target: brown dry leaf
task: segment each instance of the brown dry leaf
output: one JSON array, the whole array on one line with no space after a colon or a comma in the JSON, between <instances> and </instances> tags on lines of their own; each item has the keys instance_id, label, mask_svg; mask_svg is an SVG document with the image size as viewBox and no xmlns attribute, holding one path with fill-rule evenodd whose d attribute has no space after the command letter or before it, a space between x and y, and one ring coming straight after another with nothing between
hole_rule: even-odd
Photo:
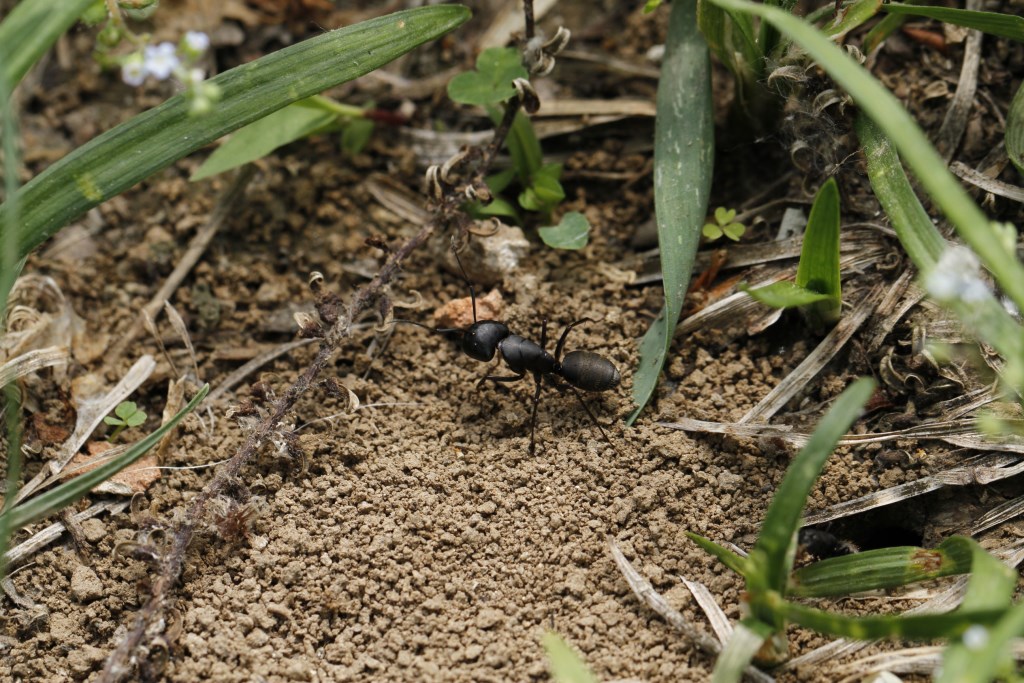
<instances>
[{"instance_id":1,"label":"brown dry leaf","mask_svg":"<svg viewBox=\"0 0 1024 683\"><path fill-rule=\"evenodd\" d=\"M473 309L471 297L466 297L461 299L451 300L434 312L435 326L442 327L464 328L473 324ZM500 320L503 310L503 297L497 289L491 291L485 296L477 299L477 320Z\"/></svg>"},{"instance_id":2,"label":"brown dry leaf","mask_svg":"<svg viewBox=\"0 0 1024 683\"><path fill-rule=\"evenodd\" d=\"M147 490L151 484L160 478L159 461L156 455L148 454L106 481L96 486L93 491L118 495L133 495ZM107 441L91 441L86 444L88 453L77 453L64 471L73 473L61 479L70 479L90 471L103 464L97 457L115 447Z\"/></svg>"}]
</instances>

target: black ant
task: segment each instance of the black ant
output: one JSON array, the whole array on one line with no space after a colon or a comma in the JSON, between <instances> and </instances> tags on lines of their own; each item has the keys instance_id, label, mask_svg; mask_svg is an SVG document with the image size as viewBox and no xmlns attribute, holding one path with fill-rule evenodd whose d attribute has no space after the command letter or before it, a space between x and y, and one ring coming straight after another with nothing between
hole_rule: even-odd
<instances>
[{"instance_id":1,"label":"black ant","mask_svg":"<svg viewBox=\"0 0 1024 683\"><path fill-rule=\"evenodd\" d=\"M488 380L503 383L519 381L531 372L536 382L531 419L530 456L535 454L535 431L537 411L544 378L558 388L551 378L556 376L564 380L610 446L615 447L578 390L598 392L610 390L618 386L621 379L620 373L611 362L599 354L588 351L572 351L561 357L569 333L574 327L587 322L599 322L588 318L579 319L566 326L558 341L553 355L546 350L547 332L547 318L542 321L541 339L539 344L511 332L505 323L493 320L478 320L475 291L457 254L453 250L464 280L470 291L474 323L465 328L433 328L414 321L404 320L394 322L407 322L444 335L455 340L465 354L477 361L491 362L498 350L507 367L515 374L509 376L487 375L480 379L477 386Z\"/></svg>"}]
</instances>

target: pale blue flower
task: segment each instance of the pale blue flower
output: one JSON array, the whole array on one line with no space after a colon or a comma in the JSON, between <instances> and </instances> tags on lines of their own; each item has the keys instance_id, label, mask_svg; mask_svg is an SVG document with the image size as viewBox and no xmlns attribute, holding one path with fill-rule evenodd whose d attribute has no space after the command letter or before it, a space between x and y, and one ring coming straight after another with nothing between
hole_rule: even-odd
<instances>
[{"instance_id":1,"label":"pale blue flower","mask_svg":"<svg viewBox=\"0 0 1024 683\"><path fill-rule=\"evenodd\" d=\"M167 41L155 46L146 46L144 50L144 62L146 73L153 76L159 80L166 80L181 63L177 55L175 46Z\"/></svg>"},{"instance_id":2,"label":"pale blue flower","mask_svg":"<svg viewBox=\"0 0 1024 683\"><path fill-rule=\"evenodd\" d=\"M121 76L123 81L130 86L137 87L142 85L147 75L146 69L141 54L135 53L127 58L122 64L122 72Z\"/></svg>"},{"instance_id":3,"label":"pale blue flower","mask_svg":"<svg viewBox=\"0 0 1024 683\"><path fill-rule=\"evenodd\" d=\"M210 42L209 37L206 33L198 31L188 31L184 36L182 42L184 50L193 55L198 56L208 49Z\"/></svg>"}]
</instances>

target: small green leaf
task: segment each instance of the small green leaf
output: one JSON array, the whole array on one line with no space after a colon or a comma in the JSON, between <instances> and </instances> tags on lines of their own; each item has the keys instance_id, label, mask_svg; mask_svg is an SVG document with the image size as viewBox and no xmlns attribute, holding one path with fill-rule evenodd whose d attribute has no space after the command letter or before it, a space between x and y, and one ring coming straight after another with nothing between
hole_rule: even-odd
<instances>
[{"instance_id":1,"label":"small green leaf","mask_svg":"<svg viewBox=\"0 0 1024 683\"><path fill-rule=\"evenodd\" d=\"M734 241L739 241L739 240L745 232L745 226L740 223L730 223L721 229L728 238Z\"/></svg>"},{"instance_id":2,"label":"small green leaf","mask_svg":"<svg viewBox=\"0 0 1024 683\"><path fill-rule=\"evenodd\" d=\"M749 566L747 560L734 552L700 535L690 532L685 532L687 536L707 552L715 557L730 569L742 576L746 576Z\"/></svg>"},{"instance_id":3,"label":"small green leaf","mask_svg":"<svg viewBox=\"0 0 1024 683\"><path fill-rule=\"evenodd\" d=\"M501 198L495 198L489 204L485 205L476 202L472 209L477 216L504 216L518 219L518 213L515 207L509 202Z\"/></svg>"},{"instance_id":4,"label":"small green leaf","mask_svg":"<svg viewBox=\"0 0 1024 683\"><path fill-rule=\"evenodd\" d=\"M310 98L289 105L236 131L228 140L215 150L191 177L192 181L202 180L263 157L281 146L323 130L336 121L336 115L312 104Z\"/></svg>"},{"instance_id":5,"label":"small green leaf","mask_svg":"<svg viewBox=\"0 0 1024 683\"><path fill-rule=\"evenodd\" d=\"M516 168L510 168L489 176L485 180L486 185L493 195L497 195L505 190L516 176Z\"/></svg>"},{"instance_id":6,"label":"small green leaf","mask_svg":"<svg viewBox=\"0 0 1024 683\"><path fill-rule=\"evenodd\" d=\"M511 83L518 78L528 78L528 73L521 63L518 51L513 48L494 47L483 51L477 58L476 70L457 75L448 83L448 95L453 101L465 104L482 106L501 102L515 96L516 92Z\"/></svg>"},{"instance_id":7,"label":"small green leaf","mask_svg":"<svg viewBox=\"0 0 1024 683\"><path fill-rule=\"evenodd\" d=\"M586 246L589 241L590 224L584 215L579 212L574 211L565 213L557 226L543 227L539 228L538 232L544 243L553 248L571 250L577 250Z\"/></svg>"},{"instance_id":8,"label":"small green leaf","mask_svg":"<svg viewBox=\"0 0 1024 683\"><path fill-rule=\"evenodd\" d=\"M353 118L344 125L341 137L341 148L350 156L354 156L358 154L365 148L369 141L375 128L375 124L371 119L363 118Z\"/></svg>"},{"instance_id":9,"label":"small green leaf","mask_svg":"<svg viewBox=\"0 0 1024 683\"><path fill-rule=\"evenodd\" d=\"M556 683L598 683L596 679L580 656L569 646L561 636L552 631L547 631L542 638L542 644L548 657L552 680Z\"/></svg>"},{"instance_id":10,"label":"small green leaf","mask_svg":"<svg viewBox=\"0 0 1024 683\"><path fill-rule=\"evenodd\" d=\"M755 289L751 289L741 286L741 290L746 292L758 301L771 307L783 309L806 306L812 303L829 299L828 295L815 292L800 286L791 281L780 281Z\"/></svg>"},{"instance_id":11,"label":"small green leaf","mask_svg":"<svg viewBox=\"0 0 1024 683\"><path fill-rule=\"evenodd\" d=\"M1006 120L1005 145L1008 156L1020 175L1024 179L1024 83L1017 90L1010 106Z\"/></svg>"},{"instance_id":12,"label":"small green leaf","mask_svg":"<svg viewBox=\"0 0 1024 683\"><path fill-rule=\"evenodd\" d=\"M519 197L520 206L529 211L548 211L559 204L565 197L565 193L556 176L549 173L538 172L534 177L532 184L521 193Z\"/></svg>"},{"instance_id":13,"label":"small green leaf","mask_svg":"<svg viewBox=\"0 0 1024 683\"><path fill-rule=\"evenodd\" d=\"M901 3L886 3L881 8L892 14L896 14L927 17L948 23L979 30L989 34L1024 42L1024 17L1005 13L978 11L943 7L917 6Z\"/></svg>"},{"instance_id":14,"label":"small green leaf","mask_svg":"<svg viewBox=\"0 0 1024 683\"><path fill-rule=\"evenodd\" d=\"M647 0L644 7L643 12L646 13L650 13L656 10L661 4L662 0Z\"/></svg>"},{"instance_id":15,"label":"small green leaf","mask_svg":"<svg viewBox=\"0 0 1024 683\"><path fill-rule=\"evenodd\" d=\"M119 417L126 420L137 412L137 406L135 402L129 401L123 401L116 406L115 410L115 414Z\"/></svg>"},{"instance_id":16,"label":"small green leaf","mask_svg":"<svg viewBox=\"0 0 1024 683\"><path fill-rule=\"evenodd\" d=\"M146 419L146 413L142 411L139 411L134 413L126 418L126 425L129 427L135 427L140 425L144 423Z\"/></svg>"},{"instance_id":17,"label":"small green leaf","mask_svg":"<svg viewBox=\"0 0 1024 683\"><path fill-rule=\"evenodd\" d=\"M104 417L103 422L110 426L120 426L125 424L124 420L118 417L107 415L109 416Z\"/></svg>"},{"instance_id":18,"label":"small green leaf","mask_svg":"<svg viewBox=\"0 0 1024 683\"><path fill-rule=\"evenodd\" d=\"M804 237L795 284L805 289L827 295L826 299L804 307L802 311L812 327L820 329L831 327L839 320L841 311L840 248L840 204L839 191L834 178L830 178L819 190L813 203Z\"/></svg>"},{"instance_id":19,"label":"small green leaf","mask_svg":"<svg viewBox=\"0 0 1024 683\"><path fill-rule=\"evenodd\" d=\"M733 221L737 213L735 209L728 209L725 207L717 207L714 213L714 217L719 226L724 226Z\"/></svg>"},{"instance_id":20,"label":"small green leaf","mask_svg":"<svg viewBox=\"0 0 1024 683\"><path fill-rule=\"evenodd\" d=\"M710 223L706 223L702 229L702 233L708 240L716 240L723 236L723 231L719 225Z\"/></svg>"}]
</instances>

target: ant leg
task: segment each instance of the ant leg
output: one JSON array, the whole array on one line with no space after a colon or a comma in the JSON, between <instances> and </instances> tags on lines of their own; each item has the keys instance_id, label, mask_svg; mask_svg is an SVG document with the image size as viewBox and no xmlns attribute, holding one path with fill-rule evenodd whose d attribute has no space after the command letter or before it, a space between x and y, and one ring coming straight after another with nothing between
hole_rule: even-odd
<instances>
[{"instance_id":1,"label":"ant leg","mask_svg":"<svg viewBox=\"0 0 1024 683\"><path fill-rule=\"evenodd\" d=\"M542 388L542 377L541 373L534 372L534 376L536 385L533 401L531 420L531 427L530 448L529 453L531 457L535 455L535 432L536 422L539 400Z\"/></svg>"},{"instance_id":2,"label":"ant leg","mask_svg":"<svg viewBox=\"0 0 1024 683\"><path fill-rule=\"evenodd\" d=\"M525 378L525 372L517 375L507 376L487 375L481 378L477 383L477 389L486 381L490 381L504 383L519 381Z\"/></svg>"},{"instance_id":3,"label":"ant leg","mask_svg":"<svg viewBox=\"0 0 1024 683\"><path fill-rule=\"evenodd\" d=\"M546 349L547 331L547 324L548 320L545 316L542 320L542 328L541 333L540 344L539 344L542 349Z\"/></svg>"},{"instance_id":4,"label":"ant leg","mask_svg":"<svg viewBox=\"0 0 1024 683\"><path fill-rule=\"evenodd\" d=\"M603 428L578 390L570 384L567 384L582 406L607 443L610 445L617 455L621 455L616 447L605 432Z\"/></svg>"},{"instance_id":5,"label":"ant leg","mask_svg":"<svg viewBox=\"0 0 1024 683\"><path fill-rule=\"evenodd\" d=\"M569 333L574 327L586 322L595 323L600 321L590 318L581 318L567 325L557 343L555 353L555 359L560 362L561 358L561 354L566 340Z\"/></svg>"}]
</instances>

